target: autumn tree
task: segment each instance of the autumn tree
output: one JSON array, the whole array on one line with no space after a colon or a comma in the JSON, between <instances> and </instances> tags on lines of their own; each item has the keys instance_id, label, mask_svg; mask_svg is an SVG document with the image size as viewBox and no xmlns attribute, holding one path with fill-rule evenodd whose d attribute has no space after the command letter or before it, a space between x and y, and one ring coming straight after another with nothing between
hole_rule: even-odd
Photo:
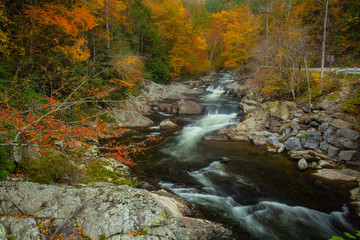
<instances>
[{"instance_id":1,"label":"autumn tree","mask_svg":"<svg viewBox=\"0 0 360 240\"><path fill-rule=\"evenodd\" d=\"M215 66L219 67L232 68L245 67L250 55L250 50L254 47L258 40L261 27L260 23L255 15L251 13L251 11L248 6L244 7L237 7L230 11L224 11L213 14L211 28L208 37L208 42L211 59L215 62Z\"/></svg>"},{"instance_id":2,"label":"autumn tree","mask_svg":"<svg viewBox=\"0 0 360 240\"><path fill-rule=\"evenodd\" d=\"M270 96L280 96L284 97L291 96L294 100L297 97L303 80L303 73L302 68L311 60L312 56L311 43L308 34L308 29L302 26L301 22L294 13L291 5L285 5L280 1L272 1L271 7L271 14L265 13L270 16L263 18L268 27L266 32L266 36L259 44L253 54L255 61L254 65L257 70L257 77L263 88L263 93Z\"/></svg>"},{"instance_id":3,"label":"autumn tree","mask_svg":"<svg viewBox=\"0 0 360 240\"><path fill-rule=\"evenodd\" d=\"M208 70L210 66L206 52L207 46L201 32L194 28L194 24L190 14L187 10L185 10L181 1L167 0L159 1L146 1L146 5L151 9L153 27L157 29L157 33L165 47L165 49L168 54L169 63L171 70L170 77L177 77L183 74L196 74Z\"/></svg>"}]
</instances>

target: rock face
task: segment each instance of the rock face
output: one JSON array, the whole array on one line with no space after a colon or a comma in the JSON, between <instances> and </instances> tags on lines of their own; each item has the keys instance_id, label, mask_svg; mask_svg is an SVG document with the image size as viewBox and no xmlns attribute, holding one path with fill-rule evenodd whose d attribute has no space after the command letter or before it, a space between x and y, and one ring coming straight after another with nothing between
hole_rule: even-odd
<instances>
[{"instance_id":1,"label":"rock face","mask_svg":"<svg viewBox=\"0 0 360 240\"><path fill-rule=\"evenodd\" d=\"M315 173L313 175L318 177L326 179L332 181L339 181L352 182L356 180L358 176L355 176L359 174L357 173L355 173L348 170L342 170L326 169L323 169L319 170Z\"/></svg>"},{"instance_id":2,"label":"rock face","mask_svg":"<svg viewBox=\"0 0 360 240\"><path fill-rule=\"evenodd\" d=\"M146 117L136 113L130 113L122 112L122 111L115 114L115 119L119 126L120 127L149 127L154 125L154 122L150 119Z\"/></svg>"},{"instance_id":3,"label":"rock face","mask_svg":"<svg viewBox=\"0 0 360 240\"><path fill-rule=\"evenodd\" d=\"M205 220L186 217L183 213L191 211L185 202L165 191L151 192L141 189L137 189L127 186L118 186L101 183L79 188L54 186L25 182L0 182L0 199L1 203L0 214L15 217L0 217L0 229L3 224L14 240L33 239L40 239L39 227L35 219L41 222L43 219L52 220L60 232L70 232L66 227L75 228L73 224L75 220L89 239L98 239L102 235L111 240L120 239L153 239L143 236L136 236L129 234L133 231L142 232L156 236L160 239L210 239L214 236L221 236L227 239L232 239L232 232L218 224ZM19 213L24 214L20 219L15 216ZM73 231L77 229L69 229Z\"/></svg>"},{"instance_id":4,"label":"rock face","mask_svg":"<svg viewBox=\"0 0 360 240\"><path fill-rule=\"evenodd\" d=\"M178 113L181 114L191 115L194 114L201 114L203 111L203 107L199 104L195 102L187 100L182 99L178 104Z\"/></svg>"},{"instance_id":5,"label":"rock face","mask_svg":"<svg viewBox=\"0 0 360 240\"><path fill-rule=\"evenodd\" d=\"M168 119L165 119L167 120L163 120L160 124L160 127L164 129L175 129L180 127L176 124L172 122Z\"/></svg>"}]
</instances>

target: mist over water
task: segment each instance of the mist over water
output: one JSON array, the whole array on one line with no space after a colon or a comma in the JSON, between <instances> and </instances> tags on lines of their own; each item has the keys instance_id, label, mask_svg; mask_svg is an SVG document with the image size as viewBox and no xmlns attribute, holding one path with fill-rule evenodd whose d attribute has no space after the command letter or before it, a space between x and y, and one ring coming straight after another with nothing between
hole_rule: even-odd
<instances>
[{"instance_id":1,"label":"mist over water","mask_svg":"<svg viewBox=\"0 0 360 240\"><path fill-rule=\"evenodd\" d=\"M240 239L327 239L336 234L340 234L345 231L353 232L357 229L351 223L351 215L347 207L343 204L345 200L343 196L331 191L322 185L317 185L306 175L296 170L295 163L280 155L267 153L264 149L246 144L230 142L202 142L203 137L217 130L236 123L239 110L238 103L229 101L224 87L235 80L230 74L223 74L219 80L207 88L206 95L200 100L207 110L207 114L184 128L176 134L174 138L151 155L150 159L151 163L144 163L143 168L152 175L162 179L161 186L171 191L189 201L202 207L211 219L235 226L243 235ZM224 155L231 160L225 164L218 161Z\"/></svg>"}]
</instances>

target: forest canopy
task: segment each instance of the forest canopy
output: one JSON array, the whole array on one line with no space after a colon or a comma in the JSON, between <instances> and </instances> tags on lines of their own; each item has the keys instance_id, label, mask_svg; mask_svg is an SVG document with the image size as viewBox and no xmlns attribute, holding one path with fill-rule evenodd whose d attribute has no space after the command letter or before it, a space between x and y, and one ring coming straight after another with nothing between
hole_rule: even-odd
<instances>
[{"instance_id":1,"label":"forest canopy","mask_svg":"<svg viewBox=\"0 0 360 240\"><path fill-rule=\"evenodd\" d=\"M355 0L205 0L56 0L0 0L0 142L16 146L22 142L35 144L42 149L47 149L56 140L64 141L68 147L75 147L77 142L99 135L99 126L107 127L109 112L131 94L136 94L137 86L145 80L164 83L204 73L214 68L219 69L227 68L241 72L254 71L265 95L285 94L296 98L301 90L304 74L300 70L306 65L319 67L325 49L327 55L331 54L336 56L335 66L355 65L360 59L360 2ZM120 161L128 161L129 152L119 146Z\"/></svg>"}]
</instances>

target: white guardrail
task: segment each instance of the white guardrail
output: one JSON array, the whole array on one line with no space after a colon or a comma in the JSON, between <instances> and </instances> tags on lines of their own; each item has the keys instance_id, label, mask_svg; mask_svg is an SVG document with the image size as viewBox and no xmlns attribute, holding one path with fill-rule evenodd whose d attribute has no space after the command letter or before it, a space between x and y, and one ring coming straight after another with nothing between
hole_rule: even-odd
<instances>
[{"instance_id":1,"label":"white guardrail","mask_svg":"<svg viewBox=\"0 0 360 240\"><path fill-rule=\"evenodd\" d=\"M345 67L347 68L324 68L324 72L328 72L335 73L337 75L341 73L344 73L346 77L347 74L360 75L360 68L355 67L351 68L349 67ZM321 68L308 68L308 71L321 71ZM303 68L302 70L304 70Z\"/></svg>"}]
</instances>

